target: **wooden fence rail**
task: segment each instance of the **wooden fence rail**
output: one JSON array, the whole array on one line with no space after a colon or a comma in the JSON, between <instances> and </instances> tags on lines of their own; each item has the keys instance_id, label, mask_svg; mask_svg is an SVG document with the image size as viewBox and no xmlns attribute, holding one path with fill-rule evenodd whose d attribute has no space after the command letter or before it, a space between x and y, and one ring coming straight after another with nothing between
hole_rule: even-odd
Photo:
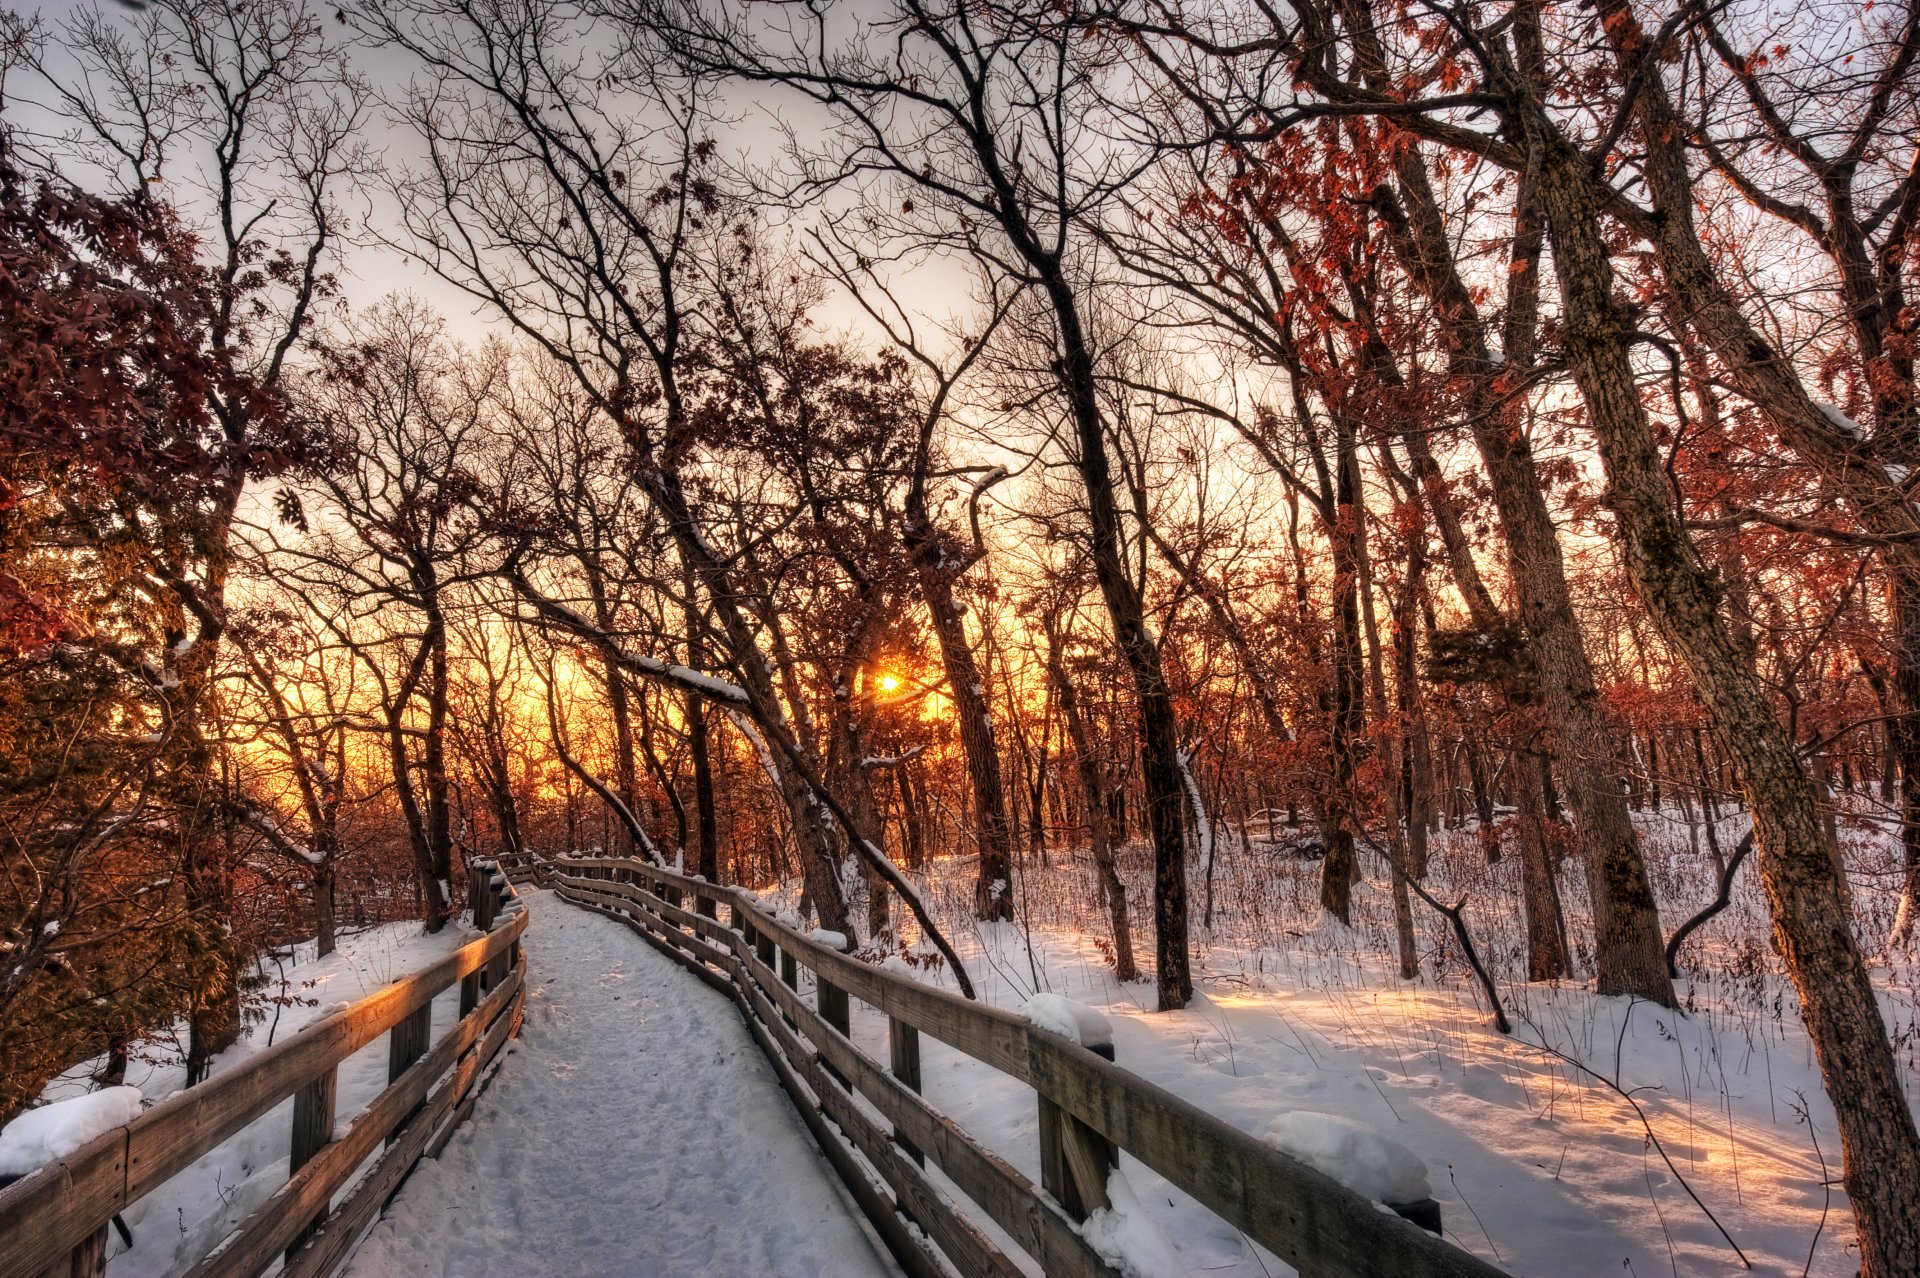
<instances>
[{"instance_id":1,"label":"wooden fence rail","mask_svg":"<svg viewBox=\"0 0 1920 1278\"><path fill-rule=\"evenodd\" d=\"M803 935L767 914L750 895L625 858L579 858L542 864L540 877L569 902L616 917L735 1002L817 1140L896 1257L917 1278L946 1274L1008 1276L1027 1271L1001 1245L1004 1238L1052 1278L1110 1278L1114 1272L1083 1236L1078 1222L1108 1204L1107 1179L1124 1149L1309 1278L1492 1278L1501 1272L1281 1152L1074 1042L999 1009L966 1000L854 959ZM920 1036L930 1036L1034 1089L1039 1118L1041 1181L1039 1187L921 1098ZM857 999L888 1017L889 1060L883 1066L850 1041L850 999ZM799 967L814 974L814 999L802 997Z\"/></svg>"},{"instance_id":2,"label":"wooden fence rail","mask_svg":"<svg viewBox=\"0 0 1920 1278\"><path fill-rule=\"evenodd\" d=\"M283 1101L294 1097L289 1180L191 1271L192 1278L258 1274L285 1257L284 1273L295 1278L329 1274L422 1155L436 1152L474 1104L478 1080L519 1025L525 992L525 963L519 939L528 921L504 874L478 864L470 870L469 891L477 923L488 935L248 1059L244 1064L184 1091L0 1192L0 1278L90 1278L103 1272L109 1220ZM384 1033L389 1035L389 1084L335 1140L334 1103L338 1065ZM431 1040L432 1001L458 981L461 986L460 1017L435 1044ZM338 1205L330 1200L375 1154L378 1159Z\"/></svg>"}]
</instances>

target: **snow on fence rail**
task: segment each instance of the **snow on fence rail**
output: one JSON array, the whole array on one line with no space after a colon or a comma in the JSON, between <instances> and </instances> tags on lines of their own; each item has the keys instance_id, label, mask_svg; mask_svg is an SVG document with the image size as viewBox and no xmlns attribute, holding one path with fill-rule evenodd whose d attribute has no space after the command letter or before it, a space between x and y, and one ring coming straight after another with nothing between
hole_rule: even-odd
<instances>
[{"instance_id":1,"label":"snow on fence rail","mask_svg":"<svg viewBox=\"0 0 1920 1278\"><path fill-rule=\"evenodd\" d=\"M1123 1149L1310 1278L1390 1274L1400 1278L1489 1278L1501 1272L1273 1147L1105 1059L1101 1054L1008 1012L966 1000L848 957L782 924L744 893L623 858L581 858L543 864L543 877L563 899L621 919L648 941L734 1001L819 1144L896 1257L917 1278L948 1273L1012 1278L1024 1271L981 1229L971 1210L991 1220L1051 1278L1110 1278L1115 1272L1088 1239L1088 1218L1113 1207L1107 1188ZM1043 1169L1039 1187L921 1098L919 1037L923 1032L1035 1089ZM883 1068L848 1038L850 995L888 1016L890 1062ZM928 1179L929 1159L970 1203L963 1209ZM812 1005L799 992L798 966L816 975ZM892 1127L889 1132L855 1101L858 1096Z\"/></svg>"},{"instance_id":2,"label":"snow on fence rail","mask_svg":"<svg viewBox=\"0 0 1920 1278\"><path fill-rule=\"evenodd\" d=\"M519 852L502 854L494 863L510 882L515 885L533 882L536 878L541 861L537 854L528 849Z\"/></svg>"},{"instance_id":3,"label":"snow on fence rail","mask_svg":"<svg viewBox=\"0 0 1920 1278\"><path fill-rule=\"evenodd\" d=\"M92 1278L103 1273L109 1220L289 1097L294 1097L289 1180L190 1272L193 1278L259 1274L285 1255L284 1274L294 1277L329 1274L420 1157L436 1153L473 1107L477 1081L518 1027L524 1000L525 962L519 940L528 918L504 876L477 864L469 872L475 923L489 934L199 1085L187 1089L0 1192L0 1278ZM389 1086L335 1139L334 1098L338 1065L383 1033L389 1033ZM460 1019L431 1047L432 1000L459 981ZM330 1200L374 1154L378 1159L336 1207Z\"/></svg>"}]
</instances>

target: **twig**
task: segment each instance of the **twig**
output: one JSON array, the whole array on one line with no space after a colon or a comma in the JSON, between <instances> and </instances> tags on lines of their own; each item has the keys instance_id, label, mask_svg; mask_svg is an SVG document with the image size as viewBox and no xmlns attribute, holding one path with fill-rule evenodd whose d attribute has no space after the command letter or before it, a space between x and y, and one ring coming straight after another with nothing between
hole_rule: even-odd
<instances>
[{"instance_id":1,"label":"twig","mask_svg":"<svg viewBox=\"0 0 1920 1278\"><path fill-rule=\"evenodd\" d=\"M1806 1123L1815 1153L1821 1168L1821 1181L1825 1194L1822 1213L1809 1247L1809 1251L1802 1278L1807 1278L1830 1210L1833 1180L1828 1177L1824 1156L1818 1144L1816 1128L1812 1121L1804 1094L1796 1089L1795 1094L1799 1102L1791 1107L1799 1120Z\"/></svg>"},{"instance_id":2,"label":"twig","mask_svg":"<svg viewBox=\"0 0 1920 1278\"><path fill-rule=\"evenodd\" d=\"M1754 831L1750 829L1739 843L1733 856L1728 862L1720 878L1717 895L1713 902L1682 924L1672 935L1666 949L1666 962L1670 979L1679 977L1677 957L1681 945L1694 931L1726 908L1730 901L1730 891L1735 874L1754 847Z\"/></svg>"},{"instance_id":3,"label":"twig","mask_svg":"<svg viewBox=\"0 0 1920 1278\"><path fill-rule=\"evenodd\" d=\"M1470 967L1475 974L1489 1002L1496 1028L1503 1034L1511 1034L1512 1028L1492 978L1480 960L1464 921L1462 913L1466 900L1465 896L1452 906L1444 905L1423 887L1418 880L1406 872L1395 857L1363 831L1358 836L1369 848L1386 859L1391 867L1400 873L1410 889L1433 909L1448 919Z\"/></svg>"},{"instance_id":4,"label":"twig","mask_svg":"<svg viewBox=\"0 0 1920 1278\"><path fill-rule=\"evenodd\" d=\"M1614 1092L1630 1105L1642 1123L1644 1132L1677 1181L1739 1257L1744 1268L1752 1270L1752 1263L1727 1230L1701 1199L1667 1153L1654 1130L1644 1110L1632 1093L1573 1057L1544 1043L1530 1043L1522 1040L1523 1045L1550 1055L1595 1080Z\"/></svg>"},{"instance_id":5,"label":"twig","mask_svg":"<svg viewBox=\"0 0 1920 1278\"><path fill-rule=\"evenodd\" d=\"M1460 1189L1454 1174L1453 1165L1447 1164L1450 1184L1456 1195L1474 1218L1495 1258L1496 1262L1504 1263L1498 1249L1477 1213Z\"/></svg>"}]
</instances>

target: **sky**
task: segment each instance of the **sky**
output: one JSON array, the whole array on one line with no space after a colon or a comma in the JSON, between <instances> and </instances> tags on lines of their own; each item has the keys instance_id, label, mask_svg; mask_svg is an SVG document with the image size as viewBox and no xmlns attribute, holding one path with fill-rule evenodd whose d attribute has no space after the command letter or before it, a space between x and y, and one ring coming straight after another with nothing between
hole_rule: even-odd
<instances>
[{"instance_id":1,"label":"sky","mask_svg":"<svg viewBox=\"0 0 1920 1278\"><path fill-rule=\"evenodd\" d=\"M407 252L379 241L398 228L392 200L378 179L342 192L342 202L354 224L351 242L338 249L335 268L348 304L357 312L398 291L419 295L444 316L450 333L463 343L476 344L506 328L485 306L437 276ZM400 107L415 70L411 57L397 49L372 46L362 40L349 49L353 69L367 80L379 100L358 140L375 154L381 176L402 172L417 159L421 149L410 125L400 118ZM829 124L822 112L807 104L742 94L718 103L726 122L718 131L729 160L747 170L778 162L783 144L782 127L813 115L823 130ZM95 8L112 16L133 17L137 11L122 0L28 0L7 5L15 13L38 16L53 36L57 58L60 26L81 11ZM970 296L965 276L959 268L933 266L910 292L927 303L927 313L943 317ZM17 76L6 87L8 120L35 129L59 129L59 116L48 108L46 91ZM819 322L829 332L848 330L874 336L870 321L850 298L836 294L820 309ZM327 5L315 5L331 38L345 34Z\"/></svg>"}]
</instances>

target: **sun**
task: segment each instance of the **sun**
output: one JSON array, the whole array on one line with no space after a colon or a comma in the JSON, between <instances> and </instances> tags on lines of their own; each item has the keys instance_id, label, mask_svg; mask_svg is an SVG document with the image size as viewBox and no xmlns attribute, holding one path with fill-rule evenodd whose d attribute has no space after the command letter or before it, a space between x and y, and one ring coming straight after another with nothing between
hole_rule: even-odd
<instances>
[{"instance_id":1,"label":"sun","mask_svg":"<svg viewBox=\"0 0 1920 1278\"><path fill-rule=\"evenodd\" d=\"M890 674L880 674L876 681L878 688L885 693L893 693L901 687L901 681L897 676Z\"/></svg>"}]
</instances>

